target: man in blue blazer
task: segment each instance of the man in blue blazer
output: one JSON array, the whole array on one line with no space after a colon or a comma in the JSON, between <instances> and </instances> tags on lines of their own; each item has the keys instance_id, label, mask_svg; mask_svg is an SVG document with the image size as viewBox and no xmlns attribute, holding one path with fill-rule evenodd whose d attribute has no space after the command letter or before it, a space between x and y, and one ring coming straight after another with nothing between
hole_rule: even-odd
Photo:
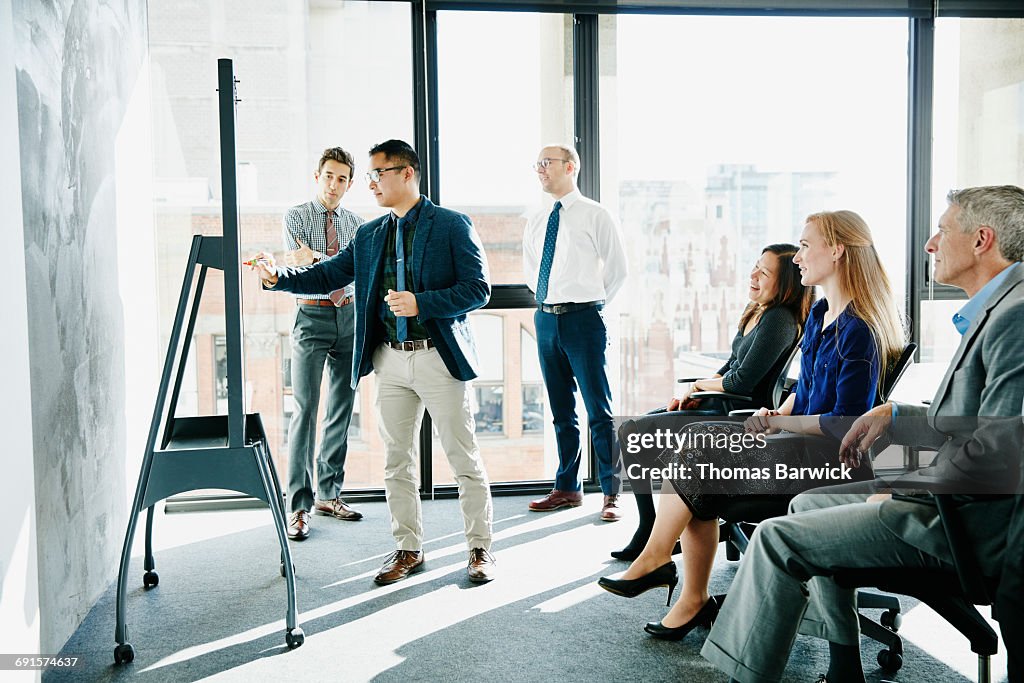
<instances>
[{"instance_id":1,"label":"man in blue blazer","mask_svg":"<svg viewBox=\"0 0 1024 683\"><path fill-rule=\"evenodd\" d=\"M352 383L375 371L380 430L386 448L385 489L397 548L373 580L381 586L399 581L424 568L422 512L418 492L415 444L424 408L429 412L457 481L469 552L468 579L479 584L493 579L494 559L489 552L492 535L492 505L488 480L475 436L468 382L477 376L477 352L467 314L487 304L490 294L487 264L480 240L468 216L436 206L419 193L419 158L407 143L391 139L370 149L368 181L379 205L392 211L361 226L347 247L331 258L304 269L276 268L272 256L261 252L253 261L266 289L308 294L328 293L355 281L355 336Z\"/></svg>"}]
</instances>

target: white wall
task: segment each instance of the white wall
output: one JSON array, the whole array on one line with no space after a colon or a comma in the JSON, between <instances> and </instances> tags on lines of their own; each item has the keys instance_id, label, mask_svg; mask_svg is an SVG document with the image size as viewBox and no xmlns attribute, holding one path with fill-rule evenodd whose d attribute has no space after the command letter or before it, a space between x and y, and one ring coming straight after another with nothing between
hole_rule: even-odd
<instances>
[{"instance_id":1,"label":"white wall","mask_svg":"<svg viewBox=\"0 0 1024 683\"><path fill-rule=\"evenodd\" d=\"M5 271L5 306L13 306L13 338L20 346L2 357L16 363L14 379L27 385L14 395L19 399L17 423L3 433L24 439L20 450L26 471L19 488L33 514L35 551L26 551L39 566L28 569L36 621L36 645L23 652L57 653L116 576L128 505L153 403L153 377L158 364L151 181L152 173L145 0L111 3L95 0L5 0L10 38L0 40L11 54L5 61L14 82L4 90L4 115L12 120L2 129L20 152L17 159L3 166L19 175L20 221L4 233L6 254L17 262L18 272ZM5 193L19 184L3 183Z\"/></svg>"},{"instance_id":2,"label":"white wall","mask_svg":"<svg viewBox=\"0 0 1024 683\"><path fill-rule=\"evenodd\" d=\"M5 254L4 293L0 300L0 318L5 328L0 337L0 363L3 369L4 391L0 400L0 434L4 435L5 453L0 501L0 560L0 635L6 652L30 654L40 652L39 594L36 555L36 527L31 416L28 332L21 194L21 181L15 72L13 17L12 0L0 0L0 155L0 204L4 209L0 216L0 253ZM6 672L5 680L30 680L40 678L37 672Z\"/></svg>"}]
</instances>

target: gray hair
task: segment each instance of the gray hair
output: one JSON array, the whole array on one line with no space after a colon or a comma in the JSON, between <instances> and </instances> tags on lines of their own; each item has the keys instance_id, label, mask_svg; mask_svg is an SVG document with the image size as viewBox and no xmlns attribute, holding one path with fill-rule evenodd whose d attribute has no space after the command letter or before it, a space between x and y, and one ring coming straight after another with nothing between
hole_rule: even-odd
<instances>
[{"instance_id":1,"label":"gray hair","mask_svg":"<svg viewBox=\"0 0 1024 683\"><path fill-rule=\"evenodd\" d=\"M1002 186L984 186L950 191L946 197L949 204L959 207L958 223L964 232L971 232L983 225L990 227L994 231L1000 254L1006 259L1012 262L1024 261L1024 189L1013 185Z\"/></svg>"}]
</instances>

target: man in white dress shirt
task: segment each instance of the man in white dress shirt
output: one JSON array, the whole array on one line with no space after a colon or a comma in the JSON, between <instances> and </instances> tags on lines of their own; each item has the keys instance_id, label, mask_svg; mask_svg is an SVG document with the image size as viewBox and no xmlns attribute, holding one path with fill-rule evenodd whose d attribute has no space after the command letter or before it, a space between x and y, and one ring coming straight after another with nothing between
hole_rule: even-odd
<instances>
[{"instance_id":1,"label":"man in white dress shirt","mask_svg":"<svg viewBox=\"0 0 1024 683\"><path fill-rule=\"evenodd\" d=\"M538 301L535 321L539 358L553 420L560 463L551 493L528 504L531 511L550 511L582 504L582 493L578 475L582 454L576 407L576 390L578 385L588 417L590 435L598 464L598 476L604 496L601 519L614 522L621 518L617 500L621 485L620 467L612 420L611 398L606 359L608 336L602 310L621 287L627 276L627 262L620 228L610 212L600 204L581 195L577 185L580 161L576 150L566 145L551 145L543 148L534 167L544 191L556 200L551 208L547 208L529 220L524 233L524 273Z\"/></svg>"}]
</instances>

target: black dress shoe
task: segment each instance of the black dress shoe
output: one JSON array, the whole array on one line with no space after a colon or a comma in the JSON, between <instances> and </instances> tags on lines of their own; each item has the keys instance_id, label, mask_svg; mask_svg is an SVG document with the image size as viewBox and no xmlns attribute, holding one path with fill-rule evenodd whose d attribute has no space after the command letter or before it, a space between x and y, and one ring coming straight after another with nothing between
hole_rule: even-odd
<instances>
[{"instance_id":1,"label":"black dress shoe","mask_svg":"<svg viewBox=\"0 0 1024 683\"><path fill-rule=\"evenodd\" d=\"M643 629L656 638L674 641L680 640L696 627L701 626L710 627L717 616L719 607L714 597L710 597L693 618L681 626L673 628L663 626L662 622L648 622Z\"/></svg>"},{"instance_id":2,"label":"black dress shoe","mask_svg":"<svg viewBox=\"0 0 1024 683\"><path fill-rule=\"evenodd\" d=\"M668 597L666 605L670 604L672 594L678 582L677 570L674 562L670 561L647 574L636 579L613 579L602 576L598 581L599 586L611 593L625 597L633 598L655 587L668 587Z\"/></svg>"},{"instance_id":3,"label":"black dress shoe","mask_svg":"<svg viewBox=\"0 0 1024 683\"><path fill-rule=\"evenodd\" d=\"M629 543L626 547L621 550L611 552L610 554L614 559L628 561L632 562L638 558L644 546L636 547ZM672 555L676 555L681 553L681 547L679 542L677 541L674 546L672 551Z\"/></svg>"}]
</instances>

